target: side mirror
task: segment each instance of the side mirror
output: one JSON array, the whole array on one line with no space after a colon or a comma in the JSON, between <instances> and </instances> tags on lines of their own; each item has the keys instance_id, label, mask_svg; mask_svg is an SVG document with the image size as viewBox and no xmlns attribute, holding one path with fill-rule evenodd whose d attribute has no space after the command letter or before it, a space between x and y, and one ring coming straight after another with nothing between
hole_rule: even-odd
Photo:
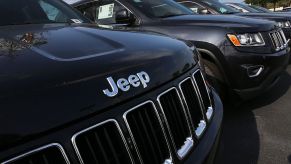
<instances>
[{"instance_id":1,"label":"side mirror","mask_svg":"<svg viewBox=\"0 0 291 164\"><path fill-rule=\"evenodd\" d=\"M200 13L203 14L209 14L211 12L207 11L209 10L205 8L201 10Z\"/></svg>"},{"instance_id":2,"label":"side mirror","mask_svg":"<svg viewBox=\"0 0 291 164\"><path fill-rule=\"evenodd\" d=\"M133 24L135 21L134 15L129 12L128 10L124 9L117 11L115 17L116 23L121 24Z\"/></svg>"}]
</instances>

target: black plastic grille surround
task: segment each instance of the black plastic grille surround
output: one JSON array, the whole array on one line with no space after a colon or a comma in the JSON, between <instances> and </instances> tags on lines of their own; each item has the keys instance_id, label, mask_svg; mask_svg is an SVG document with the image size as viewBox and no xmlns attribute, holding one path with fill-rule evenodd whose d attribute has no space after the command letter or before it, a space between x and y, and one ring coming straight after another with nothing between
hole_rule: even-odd
<instances>
[{"instance_id":1,"label":"black plastic grille surround","mask_svg":"<svg viewBox=\"0 0 291 164\"><path fill-rule=\"evenodd\" d=\"M112 164L131 163L131 159L123 136L122 135L117 123L113 120L109 120L90 128L83 131L75 135L72 140L76 151L78 155L80 162L86 164Z\"/></svg>"},{"instance_id":2,"label":"black plastic grille surround","mask_svg":"<svg viewBox=\"0 0 291 164\"><path fill-rule=\"evenodd\" d=\"M46 146L45 146L32 151L19 156L2 163L3 164L65 164L69 163L67 158L62 148L59 144L51 144Z\"/></svg>"},{"instance_id":3,"label":"black plastic grille surround","mask_svg":"<svg viewBox=\"0 0 291 164\"><path fill-rule=\"evenodd\" d=\"M72 143L80 163L86 164L97 163L107 164L116 163L135 163L132 157L132 153L137 154L140 163L152 163L156 164L165 163L173 163L173 155L174 151L180 160L184 158L194 147L194 143L195 137L199 140L206 127L206 123L204 121L209 113L209 109L213 106L209 95L209 91L202 74L199 69L190 77L185 78L179 85L179 87L173 87L160 94L155 101L147 101L129 110L123 114L123 121L118 121L114 119L107 120L79 132L72 137ZM52 144L38 149L4 162L4 164L10 163L15 164L58 164L69 163L69 161L60 145L56 144ZM123 135L123 130L127 130L129 135L126 139ZM171 142L175 149L171 151ZM191 135L195 129L196 136ZM122 131L119 125L124 125ZM157 104L161 108L156 108Z\"/></svg>"}]
</instances>

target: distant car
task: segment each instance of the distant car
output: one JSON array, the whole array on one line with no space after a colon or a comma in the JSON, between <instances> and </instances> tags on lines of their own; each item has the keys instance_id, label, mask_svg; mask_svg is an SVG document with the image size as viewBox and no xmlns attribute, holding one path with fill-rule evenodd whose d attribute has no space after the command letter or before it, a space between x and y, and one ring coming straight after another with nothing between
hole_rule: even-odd
<instances>
[{"instance_id":1,"label":"distant car","mask_svg":"<svg viewBox=\"0 0 291 164\"><path fill-rule=\"evenodd\" d=\"M274 13L274 12L266 8L260 6L254 5L247 5L250 7L258 11L258 12L267 13Z\"/></svg>"},{"instance_id":2,"label":"distant car","mask_svg":"<svg viewBox=\"0 0 291 164\"><path fill-rule=\"evenodd\" d=\"M291 12L291 7L285 7L287 8L283 8L282 12Z\"/></svg>"},{"instance_id":3,"label":"distant car","mask_svg":"<svg viewBox=\"0 0 291 164\"><path fill-rule=\"evenodd\" d=\"M248 13L248 12L253 13L260 13L262 12L258 10L249 6L250 5L239 3L233 3L227 2L229 3L225 3L226 5L240 11Z\"/></svg>"},{"instance_id":4,"label":"distant car","mask_svg":"<svg viewBox=\"0 0 291 164\"><path fill-rule=\"evenodd\" d=\"M238 9L231 8L231 7L216 0L176 0L176 1L185 6L191 9L193 8L196 9L192 11L197 11L197 13L202 14L207 14L222 15L220 14L227 15L234 15L252 18L264 19L273 21L277 22L277 26L281 27L282 28L287 39L287 40L291 39L291 15L285 13L285 14L266 13L258 12L256 10L249 7L247 7L251 9L249 11L244 13L239 11ZM291 45L291 42L289 42L289 45ZM250 11L255 11L253 12L248 12Z\"/></svg>"},{"instance_id":5,"label":"distant car","mask_svg":"<svg viewBox=\"0 0 291 164\"><path fill-rule=\"evenodd\" d=\"M263 20L247 18L237 16L215 15L216 16L194 14L188 9L172 0L109 0L104 1L86 0L81 0L71 4L69 0L65 0L97 24L106 26L109 28L116 28L131 31L144 31L155 32L167 35L176 38L190 41L196 46L202 57L201 62L210 78L208 79L211 84L217 84L215 88L221 93L226 90L231 92L243 99L249 99L260 94L275 83L276 79L280 77L280 72L286 68L289 56L289 52L287 42L281 28L277 27L274 22ZM103 17L103 12L109 5L113 6L110 11L111 16ZM283 42L276 42L279 40Z\"/></svg>"}]
</instances>

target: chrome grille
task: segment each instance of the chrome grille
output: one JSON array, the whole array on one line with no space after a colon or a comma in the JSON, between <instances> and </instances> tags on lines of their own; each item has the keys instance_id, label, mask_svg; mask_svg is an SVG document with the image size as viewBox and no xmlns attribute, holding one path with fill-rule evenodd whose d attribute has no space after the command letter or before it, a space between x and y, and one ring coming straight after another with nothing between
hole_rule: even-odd
<instances>
[{"instance_id":1,"label":"chrome grille","mask_svg":"<svg viewBox=\"0 0 291 164\"><path fill-rule=\"evenodd\" d=\"M197 89L197 93L200 95L201 99L201 101L202 107L208 120L210 120L212 116L213 112L213 109L212 104L209 93L209 89L206 84L205 81L205 80L200 70L198 70L193 74L194 82L195 80L195 85Z\"/></svg>"},{"instance_id":2,"label":"chrome grille","mask_svg":"<svg viewBox=\"0 0 291 164\"><path fill-rule=\"evenodd\" d=\"M188 123L187 115L183 105L177 89L176 88L172 88L159 95L158 97L158 101L164 115L166 122L168 128L171 134L171 137L176 150L177 154L180 159L184 158L184 157L194 145L194 142L191 135L190 127Z\"/></svg>"},{"instance_id":3,"label":"chrome grille","mask_svg":"<svg viewBox=\"0 0 291 164\"><path fill-rule=\"evenodd\" d=\"M82 131L74 135L72 139L73 145L80 161L80 163L87 164L95 163L106 164L113 164L130 163L132 162L128 150L125 140L117 123L115 120L108 120L89 128Z\"/></svg>"},{"instance_id":4,"label":"chrome grille","mask_svg":"<svg viewBox=\"0 0 291 164\"><path fill-rule=\"evenodd\" d=\"M129 130L131 136L139 155L140 160L144 163L158 164L165 163L171 163L172 159L163 127L159 116L153 102L148 101L130 110L124 114L124 119Z\"/></svg>"},{"instance_id":5,"label":"chrome grille","mask_svg":"<svg viewBox=\"0 0 291 164\"><path fill-rule=\"evenodd\" d=\"M190 119L194 127L194 129L195 133L198 138L201 136L204 131L206 127L205 115L206 111L205 113L202 107L201 109L201 103L200 105L199 97L197 93L195 86L194 88L194 83L192 79L191 78L187 78L179 84L180 89L182 93L182 95L186 103L186 108L187 106L190 115Z\"/></svg>"},{"instance_id":6,"label":"chrome grille","mask_svg":"<svg viewBox=\"0 0 291 164\"><path fill-rule=\"evenodd\" d=\"M47 145L37 149L33 150L29 152L16 157L2 163L3 164L68 164L69 162L68 158L67 157L64 152L63 148L58 144L54 143L54 144Z\"/></svg>"},{"instance_id":7,"label":"chrome grille","mask_svg":"<svg viewBox=\"0 0 291 164\"><path fill-rule=\"evenodd\" d=\"M199 69L191 77L187 77L179 83L179 87L172 87L159 95L156 102L147 101L125 112L123 116L124 121L118 123L115 119L107 120L79 132L72 137L72 143L80 163L84 164L95 163L109 164L112 163L134 163L131 153L138 154L139 163L158 163L171 164L173 158L170 144L174 145L176 155L179 159L183 159L194 147L195 136L199 140L207 126L206 122L210 120L213 112L212 101L209 97L209 91L202 74ZM70 163L64 152L63 148L58 144L52 144L21 155L5 162L2 164L43 164ZM130 137L126 140L119 125L125 122L124 128L128 130ZM155 103L159 104L160 108L156 108Z\"/></svg>"},{"instance_id":8,"label":"chrome grille","mask_svg":"<svg viewBox=\"0 0 291 164\"><path fill-rule=\"evenodd\" d=\"M288 46L288 41L287 41L283 31L281 30L277 31L275 31L270 33L270 36L274 47L276 51L278 51L282 49L286 48L287 44Z\"/></svg>"}]
</instances>

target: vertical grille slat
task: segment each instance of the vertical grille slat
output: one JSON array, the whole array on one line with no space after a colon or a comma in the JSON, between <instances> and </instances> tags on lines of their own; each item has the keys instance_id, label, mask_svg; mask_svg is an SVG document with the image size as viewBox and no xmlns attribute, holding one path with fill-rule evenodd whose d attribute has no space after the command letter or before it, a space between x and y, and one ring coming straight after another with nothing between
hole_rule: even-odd
<instances>
[{"instance_id":1,"label":"vertical grille slat","mask_svg":"<svg viewBox=\"0 0 291 164\"><path fill-rule=\"evenodd\" d=\"M157 111L152 101L148 101L130 110L124 114L124 119L129 130L132 139L139 155L140 160L144 163L160 164L166 161L172 161L171 155L166 137L163 129L162 124Z\"/></svg>"},{"instance_id":2,"label":"vertical grille slat","mask_svg":"<svg viewBox=\"0 0 291 164\"><path fill-rule=\"evenodd\" d=\"M275 31L270 33L270 36L274 46L275 50L278 51L285 48L287 46L287 42L284 32L281 30L277 31Z\"/></svg>"},{"instance_id":3,"label":"vertical grille slat","mask_svg":"<svg viewBox=\"0 0 291 164\"><path fill-rule=\"evenodd\" d=\"M179 86L183 96L190 115L191 120L195 129L195 133L197 137L201 137L200 136L204 131L206 127L205 117L205 113L203 109L200 105L198 93L196 92L194 84L190 77L183 81L179 84Z\"/></svg>"},{"instance_id":4,"label":"vertical grille slat","mask_svg":"<svg viewBox=\"0 0 291 164\"><path fill-rule=\"evenodd\" d=\"M193 142L189 124L188 125L188 120L187 113L184 108L182 101L176 88L172 88L159 95L158 97L158 101L165 118L167 126L171 135L172 141L175 147L176 152L179 158L182 159L190 150L193 146L194 142Z\"/></svg>"},{"instance_id":5,"label":"vertical grille slat","mask_svg":"<svg viewBox=\"0 0 291 164\"><path fill-rule=\"evenodd\" d=\"M195 83L195 85L201 98L201 101L204 112L208 120L210 120L212 116L213 112L212 102L211 101L209 93L209 90L205 82L205 80L200 70L198 70L193 74L193 78Z\"/></svg>"},{"instance_id":6,"label":"vertical grille slat","mask_svg":"<svg viewBox=\"0 0 291 164\"><path fill-rule=\"evenodd\" d=\"M49 164L48 160L45 154L43 154L42 157L44 161L45 164Z\"/></svg>"},{"instance_id":7,"label":"vertical grille slat","mask_svg":"<svg viewBox=\"0 0 291 164\"><path fill-rule=\"evenodd\" d=\"M169 102L169 105L163 105L166 107L172 107L175 109L173 110L169 109L169 114L167 116L168 119L174 120L172 125L177 131L176 135L173 136L177 136L176 139L176 141L181 141L175 144L179 145L182 145L184 142L184 140L187 136L187 128L184 127L187 127L186 119L184 119L184 121L181 120L186 117L185 116L181 116L181 112L178 111L182 109L181 105L180 107L177 107L177 104L176 105L175 100L172 96L174 95L170 94L169 95L168 100L164 100L167 102ZM177 102L177 98L176 101Z\"/></svg>"},{"instance_id":8,"label":"vertical grille slat","mask_svg":"<svg viewBox=\"0 0 291 164\"><path fill-rule=\"evenodd\" d=\"M150 122L148 122L149 124L150 129L151 133L153 136L152 138L154 139L154 143L155 145L159 145L159 140L158 142L159 138L158 139L157 135L154 131L154 128L152 123ZM162 153L161 146L158 146L157 149L159 156L160 159L164 158L162 157ZM145 111L145 115L147 120L151 120L150 119L148 112L149 111Z\"/></svg>"},{"instance_id":9,"label":"vertical grille slat","mask_svg":"<svg viewBox=\"0 0 291 164\"><path fill-rule=\"evenodd\" d=\"M105 138L109 146L111 152L112 152L115 162L113 162L119 164L120 163L118 157L116 150L116 147L115 149L112 143L112 140L109 136L107 129L104 129Z\"/></svg>"},{"instance_id":10,"label":"vertical grille slat","mask_svg":"<svg viewBox=\"0 0 291 164\"><path fill-rule=\"evenodd\" d=\"M105 150L103 144L101 142L99 137L97 133L95 131L94 135L98 145L99 148L100 146L101 152L102 154L106 163L109 163L109 160L106 153L105 154ZM97 157L96 160L97 162Z\"/></svg>"},{"instance_id":11,"label":"vertical grille slat","mask_svg":"<svg viewBox=\"0 0 291 164\"><path fill-rule=\"evenodd\" d=\"M142 113L138 113L138 116L141 122L142 127L147 141L149 141L148 143L150 147L150 150L149 151L155 152L155 151L152 140L151 139L149 136L149 133L146 132L148 131L146 127L145 122L142 115L140 114ZM159 163L158 162L157 156L153 156L155 163ZM144 110L143 112L145 112Z\"/></svg>"},{"instance_id":12,"label":"vertical grille slat","mask_svg":"<svg viewBox=\"0 0 291 164\"><path fill-rule=\"evenodd\" d=\"M94 151L92 146L88 138L89 137L85 137L85 140L88 147L90 151L89 152L90 154L93 158L95 163L99 164L98 159L95 153L95 151Z\"/></svg>"},{"instance_id":13,"label":"vertical grille slat","mask_svg":"<svg viewBox=\"0 0 291 164\"><path fill-rule=\"evenodd\" d=\"M81 163L86 164L95 163L106 164L133 163L130 155L128 149L125 139L118 124L115 120L108 120L101 123L86 129L74 135L72 139L73 145L77 153L79 159Z\"/></svg>"},{"instance_id":14,"label":"vertical grille slat","mask_svg":"<svg viewBox=\"0 0 291 164\"><path fill-rule=\"evenodd\" d=\"M67 157L64 152L63 148L58 144L54 143L34 150L19 156L11 159L2 163L3 164L57 164L68 164L69 162Z\"/></svg>"}]
</instances>

